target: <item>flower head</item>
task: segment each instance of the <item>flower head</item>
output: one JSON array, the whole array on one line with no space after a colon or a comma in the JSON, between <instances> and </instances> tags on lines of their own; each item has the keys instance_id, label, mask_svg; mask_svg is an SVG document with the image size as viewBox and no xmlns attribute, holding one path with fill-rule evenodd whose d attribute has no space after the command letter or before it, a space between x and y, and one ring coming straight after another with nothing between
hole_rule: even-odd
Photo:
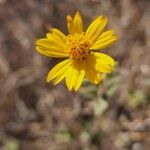
<instances>
[{"instance_id":1,"label":"flower head","mask_svg":"<svg viewBox=\"0 0 150 150\"><path fill-rule=\"evenodd\" d=\"M107 47L114 43L118 39L113 30L102 31L107 23L107 18L102 16L97 17L89 26L85 32L83 29L83 24L82 19L78 11L73 18L68 15L67 18L67 22L69 33L70 34L66 35L57 29L53 28L50 33L47 33L46 38L43 38L36 41L36 50L40 53L47 56L51 57L60 58L67 58L55 66L48 74L47 79L47 83L53 79L54 79L54 85L58 84L62 80L65 78L67 87L70 90L74 89L76 91L78 90L82 83L85 76L90 82L97 84L103 79L103 75L111 72L116 62L109 56L103 53L97 52L96 51Z\"/></svg>"}]
</instances>

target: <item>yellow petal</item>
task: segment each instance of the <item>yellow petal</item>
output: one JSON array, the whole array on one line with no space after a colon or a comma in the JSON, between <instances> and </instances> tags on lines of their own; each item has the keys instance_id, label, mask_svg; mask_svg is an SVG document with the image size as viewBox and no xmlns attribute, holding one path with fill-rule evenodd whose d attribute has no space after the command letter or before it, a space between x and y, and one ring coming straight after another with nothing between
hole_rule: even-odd
<instances>
[{"instance_id":1,"label":"yellow petal","mask_svg":"<svg viewBox=\"0 0 150 150\"><path fill-rule=\"evenodd\" d=\"M54 85L56 85L60 82L65 78L67 73L69 72L67 71L71 68L70 67L69 65L65 70L60 72L58 76L54 79Z\"/></svg>"},{"instance_id":2,"label":"yellow petal","mask_svg":"<svg viewBox=\"0 0 150 150\"><path fill-rule=\"evenodd\" d=\"M57 51L57 49L52 47L47 47L49 48L41 46L36 46L36 50L40 53L46 56L51 57L62 58L67 57L69 56L65 53L61 53L60 51Z\"/></svg>"},{"instance_id":3,"label":"yellow petal","mask_svg":"<svg viewBox=\"0 0 150 150\"><path fill-rule=\"evenodd\" d=\"M107 37L109 36L109 37L115 34L114 30L108 30L104 32L100 34L100 35L97 39L97 41Z\"/></svg>"},{"instance_id":4,"label":"yellow petal","mask_svg":"<svg viewBox=\"0 0 150 150\"><path fill-rule=\"evenodd\" d=\"M66 40L66 38L65 34L60 31L60 30L54 28L52 29L51 30L52 34L58 39L62 41L63 42L67 41Z\"/></svg>"},{"instance_id":5,"label":"yellow petal","mask_svg":"<svg viewBox=\"0 0 150 150\"><path fill-rule=\"evenodd\" d=\"M91 54L95 55L96 59L96 60L105 62L105 64L107 64L113 67L114 67L115 63L114 59L108 55L103 53L95 52Z\"/></svg>"},{"instance_id":6,"label":"yellow petal","mask_svg":"<svg viewBox=\"0 0 150 150\"><path fill-rule=\"evenodd\" d=\"M69 59L65 60L55 66L48 74L47 78L47 82L48 82L61 74L66 71L71 64L73 62Z\"/></svg>"},{"instance_id":7,"label":"yellow petal","mask_svg":"<svg viewBox=\"0 0 150 150\"><path fill-rule=\"evenodd\" d=\"M83 81L85 75L85 71L83 70L81 71L80 72L77 77L76 82L74 86L74 90L77 91L80 87Z\"/></svg>"},{"instance_id":8,"label":"yellow petal","mask_svg":"<svg viewBox=\"0 0 150 150\"><path fill-rule=\"evenodd\" d=\"M102 78L101 74L96 71L95 73L94 71L95 75L92 75L92 72L88 71L87 73L86 71L86 78L92 83L97 84L101 81L102 81L103 78Z\"/></svg>"},{"instance_id":9,"label":"yellow petal","mask_svg":"<svg viewBox=\"0 0 150 150\"><path fill-rule=\"evenodd\" d=\"M66 84L68 89L71 90L74 88L75 91L77 91L81 85L85 75L85 70L83 66L82 62L76 61L75 60L67 71L65 77L66 75Z\"/></svg>"},{"instance_id":10,"label":"yellow petal","mask_svg":"<svg viewBox=\"0 0 150 150\"><path fill-rule=\"evenodd\" d=\"M66 74L66 83L68 90L72 90L73 87L76 81L77 75L78 75L78 71L76 67L75 69L73 65L71 65Z\"/></svg>"},{"instance_id":11,"label":"yellow petal","mask_svg":"<svg viewBox=\"0 0 150 150\"><path fill-rule=\"evenodd\" d=\"M95 56L91 55L85 60L85 62L86 74L85 74L87 79L91 82L95 84L97 84L102 80L102 76L101 75L95 68L96 61Z\"/></svg>"},{"instance_id":12,"label":"yellow petal","mask_svg":"<svg viewBox=\"0 0 150 150\"><path fill-rule=\"evenodd\" d=\"M94 42L99 36L105 26L106 26L107 22L107 18L105 17L100 16L96 18L89 26L86 32L86 36L91 40Z\"/></svg>"},{"instance_id":13,"label":"yellow petal","mask_svg":"<svg viewBox=\"0 0 150 150\"><path fill-rule=\"evenodd\" d=\"M73 19L72 18L69 14L67 17L67 21L68 29L69 33L72 34L76 33L76 32Z\"/></svg>"},{"instance_id":14,"label":"yellow petal","mask_svg":"<svg viewBox=\"0 0 150 150\"><path fill-rule=\"evenodd\" d=\"M56 77L54 81L54 85L56 85L60 82L65 78L66 73L67 69L66 71L61 73L62 74L58 74L60 75Z\"/></svg>"},{"instance_id":15,"label":"yellow petal","mask_svg":"<svg viewBox=\"0 0 150 150\"><path fill-rule=\"evenodd\" d=\"M83 81L85 75L85 71L84 66L82 62L76 62L76 66L78 69L78 74L76 78L76 80L74 86L74 90L77 91L81 85Z\"/></svg>"},{"instance_id":16,"label":"yellow petal","mask_svg":"<svg viewBox=\"0 0 150 150\"><path fill-rule=\"evenodd\" d=\"M117 41L117 36L115 35L113 30L107 30L109 31L104 32L100 35L96 41L96 43L95 41L91 47L92 50L97 50L105 48L111 45L115 42Z\"/></svg>"},{"instance_id":17,"label":"yellow petal","mask_svg":"<svg viewBox=\"0 0 150 150\"><path fill-rule=\"evenodd\" d=\"M59 41L52 36L50 35L52 34L49 34L49 38L47 39L48 38L43 38L36 41L36 45L40 46L38 45L45 46L51 46L58 47L60 49L64 50L66 47L66 45L60 41Z\"/></svg>"},{"instance_id":18,"label":"yellow petal","mask_svg":"<svg viewBox=\"0 0 150 150\"><path fill-rule=\"evenodd\" d=\"M112 67L108 65L103 61L99 60L100 61L96 61L95 69L99 72L104 73L110 73L112 71Z\"/></svg>"},{"instance_id":19,"label":"yellow petal","mask_svg":"<svg viewBox=\"0 0 150 150\"><path fill-rule=\"evenodd\" d=\"M79 12L78 11L75 15L74 20L74 26L77 33L82 33L83 31L83 24L81 16Z\"/></svg>"},{"instance_id":20,"label":"yellow petal","mask_svg":"<svg viewBox=\"0 0 150 150\"><path fill-rule=\"evenodd\" d=\"M98 28L100 20L101 20L102 16L97 17L92 23L91 23L87 29L86 34L87 37L91 37L92 33L93 35L93 30L96 28Z\"/></svg>"}]
</instances>

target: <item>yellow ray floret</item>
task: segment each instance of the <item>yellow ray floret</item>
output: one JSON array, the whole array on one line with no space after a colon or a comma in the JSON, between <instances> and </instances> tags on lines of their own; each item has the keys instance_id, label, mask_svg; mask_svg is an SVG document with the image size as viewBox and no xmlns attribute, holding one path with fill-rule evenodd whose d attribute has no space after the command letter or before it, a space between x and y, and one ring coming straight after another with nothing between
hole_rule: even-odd
<instances>
[{"instance_id":1,"label":"yellow ray floret","mask_svg":"<svg viewBox=\"0 0 150 150\"><path fill-rule=\"evenodd\" d=\"M36 50L40 53L46 56L60 58L67 58L56 65L48 74L47 78L47 82L53 81L55 85L65 79L68 90L74 89L76 91L79 89L84 79L87 78L91 83L97 84L101 82L105 74L109 73L113 70L115 65L115 61L109 56L103 53L94 51L97 50L103 49L111 45L116 41L117 41L117 37L113 30L103 31L107 23L108 18L101 16L97 17L89 26L85 32L83 29L83 22L81 16L78 11L73 18L69 14L67 17L67 24L69 33L70 34L66 35L59 30L54 28L48 33L46 34L46 38L43 38L36 41Z\"/></svg>"}]
</instances>

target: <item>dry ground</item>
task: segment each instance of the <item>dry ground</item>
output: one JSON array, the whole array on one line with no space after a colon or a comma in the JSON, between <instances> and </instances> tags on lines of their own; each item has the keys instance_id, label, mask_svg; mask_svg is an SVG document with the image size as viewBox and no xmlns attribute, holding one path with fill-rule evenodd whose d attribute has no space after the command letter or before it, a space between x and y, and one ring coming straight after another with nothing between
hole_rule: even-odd
<instances>
[{"instance_id":1,"label":"dry ground","mask_svg":"<svg viewBox=\"0 0 150 150\"><path fill-rule=\"evenodd\" d=\"M148 0L0 0L0 150L149 150L150 148L150 71L150 1ZM47 31L52 27L56 27L67 33L66 28L65 16L68 14L74 14L78 9L83 16L86 27L95 16L102 14L108 16L109 20L108 28L114 28L119 36L119 41L111 48L102 50L115 58L118 63L116 70L101 84L96 86L85 82L78 93L68 92L63 82L55 87L51 84L47 84L45 80L48 70L56 63L56 59L52 59L39 55L35 50L35 40L44 36Z\"/></svg>"}]
</instances>

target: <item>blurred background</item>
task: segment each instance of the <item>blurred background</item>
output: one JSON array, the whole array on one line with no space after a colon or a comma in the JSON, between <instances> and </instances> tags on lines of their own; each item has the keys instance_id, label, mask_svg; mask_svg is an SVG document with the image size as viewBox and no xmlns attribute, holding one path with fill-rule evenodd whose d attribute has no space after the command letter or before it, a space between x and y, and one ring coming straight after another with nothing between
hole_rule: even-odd
<instances>
[{"instance_id":1,"label":"blurred background","mask_svg":"<svg viewBox=\"0 0 150 150\"><path fill-rule=\"evenodd\" d=\"M0 150L150 150L150 145L150 66L150 1L148 0L0 0ZM114 28L120 40L110 48L101 51L110 55L117 61L117 66L114 72L108 76L102 84L97 85L93 85L86 81L78 92L68 92L63 82L56 86L46 83L46 78L48 71L61 59L52 59L41 55L35 51L35 41L40 38L44 37L51 27L58 28L67 34L66 19L66 14L74 15L77 10L81 11L84 21L85 29L94 18L99 15L103 15L108 16L109 20L108 28Z\"/></svg>"}]
</instances>

